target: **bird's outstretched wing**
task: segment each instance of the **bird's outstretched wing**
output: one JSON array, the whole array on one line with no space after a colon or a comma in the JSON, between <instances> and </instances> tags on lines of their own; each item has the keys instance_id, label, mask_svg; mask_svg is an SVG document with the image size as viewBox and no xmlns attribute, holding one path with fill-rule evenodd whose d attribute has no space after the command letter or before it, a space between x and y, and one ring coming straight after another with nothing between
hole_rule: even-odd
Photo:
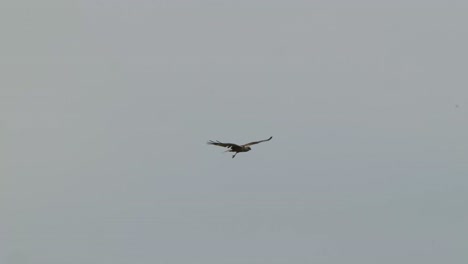
<instances>
[{"instance_id":1,"label":"bird's outstretched wing","mask_svg":"<svg viewBox=\"0 0 468 264\"><path fill-rule=\"evenodd\" d=\"M232 150L236 150L241 149L241 146L237 145L238 144L228 143L224 143L217 141L213 141L211 140L207 142L207 144L214 145L222 147L230 148Z\"/></svg>"},{"instance_id":2,"label":"bird's outstretched wing","mask_svg":"<svg viewBox=\"0 0 468 264\"><path fill-rule=\"evenodd\" d=\"M272 135L270 138L263 140L251 142L243 145L241 146L249 146L254 145L259 143L268 141L272 139Z\"/></svg>"}]
</instances>

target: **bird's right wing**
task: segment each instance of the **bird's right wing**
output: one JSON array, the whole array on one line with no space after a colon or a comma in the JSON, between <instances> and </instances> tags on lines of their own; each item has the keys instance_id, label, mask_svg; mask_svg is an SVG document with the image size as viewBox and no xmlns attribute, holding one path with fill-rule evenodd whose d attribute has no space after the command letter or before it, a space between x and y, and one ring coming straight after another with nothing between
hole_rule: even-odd
<instances>
[{"instance_id":1,"label":"bird's right wing","mask_svg":"<svg viewBox=\"0 0 468 264\"><path fill-rule=\"evenodd\" d=\"M260 143L268 141L272 139L272 137L269 138L264 140L263 140L251 142L243 145L244 146L249 146Z\"/></svg>"}]
</instances>

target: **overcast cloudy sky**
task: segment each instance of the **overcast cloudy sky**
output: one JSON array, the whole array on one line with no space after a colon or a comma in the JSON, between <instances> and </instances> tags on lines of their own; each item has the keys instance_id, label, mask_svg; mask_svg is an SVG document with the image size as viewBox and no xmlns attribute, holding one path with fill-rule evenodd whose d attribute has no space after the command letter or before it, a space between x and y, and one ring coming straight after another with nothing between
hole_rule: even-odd
<instances>
[{"instance_id":1,"label":"overcast cloudy sky","mask_svg":"<svg viewBox=\"0 0 468 264\"><path fill-rule=\"evenodd\" d=\"M243 1L132 1L128 0L32 1L5 2L0 9L0 56L0 262L7 264L33 263L56 264L198 263L202 264L237 263L415 264L468 263L468 79L468 4L461 1ZM207 139L243 143L270 137L274 138L232 158L220 148L206 145Z\"/></svg>"}]
</instances>

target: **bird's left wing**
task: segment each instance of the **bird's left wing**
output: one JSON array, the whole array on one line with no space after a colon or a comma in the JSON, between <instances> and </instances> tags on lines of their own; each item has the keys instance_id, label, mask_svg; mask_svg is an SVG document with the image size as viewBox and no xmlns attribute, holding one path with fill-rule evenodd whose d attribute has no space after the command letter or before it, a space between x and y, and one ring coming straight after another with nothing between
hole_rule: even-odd
<instances>
[{"instance_id":1,"label":"bird's left wing","mask_svg":"<svg viewBox=\"0 0 468 264\"><path fill-rule=\"evenodd\" d=\"M224 143L217 141L213 141L211 140L207 142L207 144L214 145L218 146L225 147L232 149L236 149L240 148L240 146L232 143Z\"/></svg>"},{"instance_id":2,"label":"bird's left wing","mask_svg":"<svg viewBox=\"0 0 468 264\"><path fill-rule=\"evenodd\" d=\"M254 145L259 143L268 141L272 139L272 135L270 138L263 140L251 142L243 145L243 146L247 146Z\"/></svg>"}]
</instances>

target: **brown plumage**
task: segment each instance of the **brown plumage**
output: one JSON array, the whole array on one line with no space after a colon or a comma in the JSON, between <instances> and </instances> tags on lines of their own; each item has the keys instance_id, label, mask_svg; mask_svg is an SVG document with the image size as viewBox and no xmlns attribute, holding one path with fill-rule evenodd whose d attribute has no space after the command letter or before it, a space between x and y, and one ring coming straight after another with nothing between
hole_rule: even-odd
<instances>
[{"instance_id":1,"label":"brown plumage","mask_svg":"<svg viewBox=\"0 0 468 264\"><path fill-rule=\"evenodd\" d=\"M250 146L253 145L263 142L269 141L273 138L271 136L269 139L251 142L243 145L239 145L231 143L224 143L217 141L208 141L207 144L219 146L228 148L229 149L225 151L227 152L235 152L235 154L231 157L233 158L240 152L247 152L251 150Z\"/></svg>"}]
</instances>

